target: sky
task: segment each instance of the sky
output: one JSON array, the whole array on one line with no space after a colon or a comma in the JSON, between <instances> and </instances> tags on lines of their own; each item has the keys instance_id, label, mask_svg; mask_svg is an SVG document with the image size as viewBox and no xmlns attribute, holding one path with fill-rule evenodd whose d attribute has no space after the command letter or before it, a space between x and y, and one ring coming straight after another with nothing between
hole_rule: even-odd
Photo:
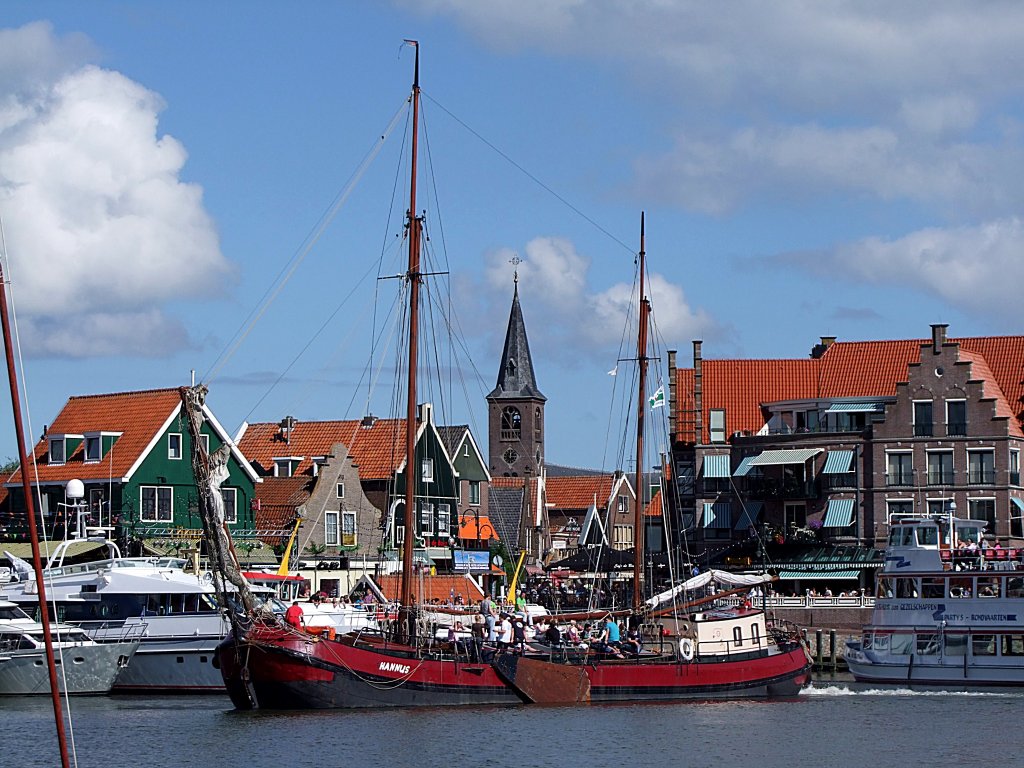
<instances>
[{"instance_id":1,"label":"sky","mask_svg":"<svg viewBox=\"0 0 1024 768\"><path fill-rule=\"evenodd\" d=\"M396 413L391 382L403 330L395 303L402 270L402 218L408 205L407 122L414 55L403 39L420 41L423 124L418 209L425 211L429 258L430 327L455 329L455 352L423 348L442 381L419 398L444 402L441 421L469 424L486 447L486 394L495 383L516 272L539 387L546 397L547 461L607 469L624 464L615 420L630 384L628 319L642 214L657 343L651 390L666 380L668 349L690 366L693 340L702 339L704 358L803 358L822 335L849 341L928 337L931 323L949 323L949 336L1019 335L1017 293L1024 279L1022 96L1024 91L1024 5L1014 2L687 2L672 0L394 0L390 2L151 2L6 0L0 20L0 213L33 443L71 395L179 386L194 376L210 386L209 406L231 433L243 422L353 418ZM17 455L10 416L0 421L0 457Z\"/></svg>"}]
</instances>

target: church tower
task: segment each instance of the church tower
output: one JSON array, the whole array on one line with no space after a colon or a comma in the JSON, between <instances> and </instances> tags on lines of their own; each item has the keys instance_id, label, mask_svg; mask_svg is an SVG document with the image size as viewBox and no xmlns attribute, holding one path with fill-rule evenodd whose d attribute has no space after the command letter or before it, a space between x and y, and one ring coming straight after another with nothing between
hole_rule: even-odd
<instances>
[{"instance_id":1,"label":"church tower","mask_svg":"<svg viewBox=\"0 0 1024 768\"><path fill-rule=\"evenodd\" d=\"M537 386L518 294L518 276L516 276L514 293L503 352L495 389L487 396L489 418L489 463L492 476L536 476L544 458L544 407L546 399Z\"/></svg>"}]
</instances>

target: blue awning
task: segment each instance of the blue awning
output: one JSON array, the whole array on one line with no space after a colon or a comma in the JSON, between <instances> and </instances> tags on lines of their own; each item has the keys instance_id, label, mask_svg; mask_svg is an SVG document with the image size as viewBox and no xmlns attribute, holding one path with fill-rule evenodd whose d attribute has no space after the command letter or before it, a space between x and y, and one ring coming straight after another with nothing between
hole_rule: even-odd
<instances>
[{"instance_id":1,"label":"blue awning","mask_svg":"<svg viewBox=\"0 0 1024 768\"><path fill-rule=\"evenodd\" d=\"M709 529L727 529L731 528L731 506L730 502L704 503L703 526Z\"/></svg>"},{"instance_id":2,"label":"blue awning","mask_svg":"<svg viewBox=\"0 0 1024 768\"><path fill-rule=\"evenodd\" d=\"M764 503L760 501L747 503L734 527L734 530L744 530L755 526L763 510Z\"/></svg>"},{"instance_id":3,"label":"blue awning","mask_svg":"<svg viewBox=\"0 0 1024 768\"><path fill-rule=\"evenodd\" d=\"M796 449L766 450L754 458L751 462L751 466L781 465L796 464L802 463L822 452L822 448L806 448L804 449Z\"/></svg>"},{"instance_id":4,"label":"blue awning","mask_svg":"<svg viewBox=\"0 0 1024 768\"><path fill-rule=\"evenodd\" d=\"M717 455L706 455L703 459L703 476L705 479L718 478L728 478L730 475L730 457L727 453Z\"/></svg>"},{"instance_id":5,"label":"blue awning","mask_svg":"<svg viewBox=\"0 0 1024 768\"><path fill-rule=\"evenodd\" d=\"M885 404L881 402L841 402L837 403L832 403L826 410L826 412L869 413L884 413Z\"/></svg>"},{"instance_id":6,"label":"blue awning","mask_svg":"<svg viewBox=\"0 0 1024 768\"><path fill-rule=\"evenodd\" d=\"M822 471L823 474L846 474L851 472L853 456L853 450L831 450L828 454L825 464Z\"/></svg>"},{"instance_id":7,"label":"blue awning","mask_svg":"<svg viewBox=\"0 0 1024 768\"><path fill-rule=\"evenodd\" d=\"M1011 497L1010 500L1022 515L1024 515L1024 500L1015 497Z\"/></svg>"},{"instance_id":8,"label":"blue awning","mask_svg":"<svg viewBox=\"0 0 1024 768\"><path fill-rule=\"evenodd\" d=\"M734 474L735 477L741 477L745 476L749 473L753 460L757 457L753 456L746 456L741 461Z\"/></svg>"},{"instance_id":9,"label":"blue awning","mask_svg":"<svg viewBox=\"0 0 1024 768\"><path fill-rule=\"evenodd\" d=\"M854 499L830 499L828 503L828 508L823 523L823 527L832 528L841 528L850 526L853 522L854 504Z\"/></svg>"},{"instance_id":10,"label":"blue awning","mask_svg":"<svg viewBox=\"0 0 1024 768\"><path fill-rule=\"evenodd\" d=\"M860 574L860 570L837 570L815 571L802 571L780 570L778 573L778 579L795 580L858 580Z\"/></svg>"}]
</instances>

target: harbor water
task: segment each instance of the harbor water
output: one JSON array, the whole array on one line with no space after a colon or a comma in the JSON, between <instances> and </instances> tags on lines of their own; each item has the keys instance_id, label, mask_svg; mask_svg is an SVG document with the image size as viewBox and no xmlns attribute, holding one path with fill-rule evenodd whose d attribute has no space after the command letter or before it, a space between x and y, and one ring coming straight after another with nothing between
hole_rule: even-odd
<instances>
[{"instance_id":1,"label":"harbor water","mask_svg":"<svg viewBox=\"0 0 1024 768\"><path fill-rule=\"evenodd\" d=\"M283 764L323 767L388 765L398 768L432 768L436 766L584 768L622 766L756 766L760 768L857 765L944 766L975 764L981 754L1014 756L1000 764L1019 764L1024 738L1016 726L1024 700L1024 692L949 693L861 688L843 679L818 681L800 697L790 700L621 705L340 712L241 713L232 711L227 697L101 697L72 699L71 707L78 766L112 766L128 762L154 768L208 765L277 768ZM0 743L6 763L22 767L59 765L49 697L0 699Z\"/></svg>"}]
</instances>

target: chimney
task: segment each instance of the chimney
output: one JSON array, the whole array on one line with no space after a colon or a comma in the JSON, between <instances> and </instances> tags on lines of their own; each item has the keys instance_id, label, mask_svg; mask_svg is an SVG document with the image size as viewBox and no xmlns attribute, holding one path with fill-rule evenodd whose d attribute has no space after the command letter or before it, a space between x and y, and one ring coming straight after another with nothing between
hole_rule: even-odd
<instances>
[{"instance_id":1,"label":"chimney","mask_svg":"<svg viewBox=\"0 0 1024 768\"><path fill-rule=\"evenodd\" d=\"M702 340L693 340L694 393L694 401L695 413L694 420L695 444L701 444L703 439L703 417L702 390Z\"/></svg>"},{"instance_id":2,"label":"chimney","mask_svg":"<svg viewBox=\"0 0 1024 768\"><path fill-rule=\"evenodd\" d=\"M290 439L291 433L297 424L297 420L291 416L287 416L282 419L278 426L280 427L279 438L283 440L286 444L290 444Z\"/></svg>"},{"instance_id":3,"label":"chimney","mask_svg":"<svg viewBox=\"0 0 1024 768\"><path fill-rule=\"evenodd\" d=\"M946 341L946 332L949 324L931 324L932 336L933 354L940 354L942 346Z\"/></svg>"},{"instance_id":4,"label":"chimney","mask_svg":"<svg viewBox=\"0 0 1024 768\"><path fill-rule=\"evenodd\" d=\"M361 421L361 427L366 428L372 428L378 419L371 413L363 417Z\"/></svg>"},{"instance_id":5,"label":"chimney","mask_svg":"<svg viewBox=\"0 0 1024 768\"><path fill-rule=\"evenodd\" d=\"M820 359L824 354L836 341L836 336L821 336L819 344L815 345L812 349L810 355L812 359Z\"/></svg>"}]
</instances>

